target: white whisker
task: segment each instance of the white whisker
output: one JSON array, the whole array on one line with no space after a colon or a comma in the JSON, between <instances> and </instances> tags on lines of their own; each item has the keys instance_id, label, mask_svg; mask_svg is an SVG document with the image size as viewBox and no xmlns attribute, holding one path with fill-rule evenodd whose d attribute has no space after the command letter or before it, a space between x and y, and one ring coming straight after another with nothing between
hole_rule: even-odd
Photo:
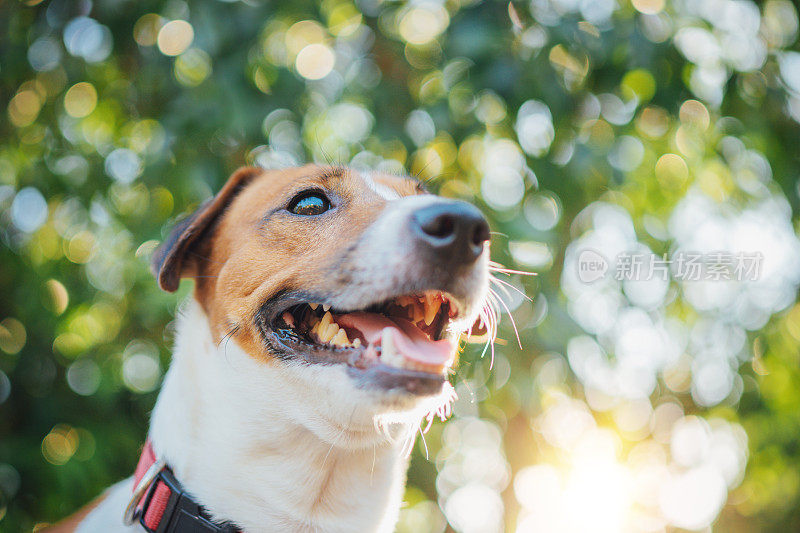
<instances>
[{"instance_id":1,"label":"white whisker","mask_svg":"<svg viewBox=\"0 0 800 533\"><path fill-rule=\"evenodd\" d=\"M521 295L521 296L529 301L533 301L530 297L517 287L514 285L504 280L499 279L492 276L490 279L491 282L497 283L512 289Z\"/></svg>"},{"instance_id":2,"label":"white whisker","mask_svg":"<svg viewBox=\"0 0 800 533\"><path fill-rule=\"evenodd\" d=\"M480 307L478 313L480 325L486 329L487 339L479 357L486 357L487 351L491 353L490 365L489 370L493 368L495 353L495 344L499 330L499 322L503 309L509 315L518 345L522 349L521 340L517 326L506 301L512 299L511 288L528 301L533 301L524 291L507 281L497 278L494 273L497 272L508 275L514 274L523 275L536 275L535 273L509 269L494 261L489 261L489 279L490 285L483 303ZM473 323L466 332L467 336L472 336Z\"/></svg>"},{"instance_id":3,"label":"white whisker","mask_svg":"<svg viewBox=\"0 0 800 533\"><path fill-rule=\"evenodd\" d=\"M497 262L493 261L489 261L489 270L499 272L506 274L514 274L532 276L536 276L538 273L517 270L513 269L509 269L505 267L501 264Z\"/></svg>"},{"instance_id":4,"label":"white whisker","mask_svg":"<svg viewBox=\"0 0 800 533\"><path fill-rule=\"evenodd\" d=\"M488 295L487 298L479 313L482 322L486 328L487 333L487 341L481 354L482 359L486 354L487 350L491 349L490 370L493 366L495 353L494 348L494 342L497 336L497 311L493 308Z\"/></svg>"},{"instance_id":5,"label":"white whisker","mask_svg":"<svg viewBox=\"0 0 800 533\"><path fill-rule=\"evenodd\" d=\"M506 286L500 283L500 280L497 279L493 277L490 277L489 279L491 283L495 283L498 290L503 292L507 297L511 298L511 295Z\"/></svg>"},{"instance_id":6,"label":"white whisker","mask_svg":"<svg viewBox=\"0 0 800 533\"><path fill-rule=\"evenodd\" d=\"M495 294L494 296L497 298L497 302L503 307L508 315L515 333L516 339L517 339L519 348L522 349L521 341L517 327L514 319L512 315L510 310L504 301Z\"/></svg>"},{"instance_id":7,"label":"white whisker","mask_svg":"<svg viewBox=\"0 0 800 533\"><path fill-rule=\"evenodd\" d=\"M415 431L410 431L406 433L406 438L401 453L402 456L407 457L410 455L413 450L413 445L415 438Z\"/></svg>"},{"instance_id":8,"label":"white whisker","mask_svg":"<svg viewBox=\"0 0 800 533\"><path fill-rule=\"evenodd\" d=\"M424 433L420 425L419 431L423 444L425 450L425 454L426 460L429 460L429 452Z\"/></svg>"}]
</instances>

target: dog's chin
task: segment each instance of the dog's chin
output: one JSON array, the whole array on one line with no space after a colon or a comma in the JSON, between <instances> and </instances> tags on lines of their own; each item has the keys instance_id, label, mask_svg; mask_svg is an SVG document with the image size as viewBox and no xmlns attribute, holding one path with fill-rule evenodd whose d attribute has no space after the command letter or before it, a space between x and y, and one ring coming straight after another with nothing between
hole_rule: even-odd
<instances>
[{"instance_id":1,"label":"dog's chin","mask_svg":"<svg viewBox=\"0 0 800 533\"><path fill-rule=\"evenodd\" d=\"M421 420L436 417L443 419L448 415L455 394L451 384L442 378L437 387L431 387L429 394L408 391L405 387L387 387L374 383L364 386L363 376L355 377L345 364L309 364L294 360L278 367L285 381L292 384L293 392L284 404L285 414L329 445L344 449L359 450L371 449L375 446L404 443L417 431Z\"/></svg>"}]
</instances>

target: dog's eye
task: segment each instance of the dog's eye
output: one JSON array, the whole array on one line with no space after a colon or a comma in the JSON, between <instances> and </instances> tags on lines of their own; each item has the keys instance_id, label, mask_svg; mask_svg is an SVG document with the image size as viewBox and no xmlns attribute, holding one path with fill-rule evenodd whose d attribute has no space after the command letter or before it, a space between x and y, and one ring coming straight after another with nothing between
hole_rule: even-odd
<instances>
[{"instance_id":1,"label":"dog's eye","mask_svg":"<svg viewBox=\"0 0 800 533\"><path fill-rule=\"evenodd\" d=\"M304 192L294 198L290 203L288 209L291 213L304 216L313 216L321 214L330 209L330 203L327 197L321 192L316 191L314 192Z\"/></svg>"}]
</instances>

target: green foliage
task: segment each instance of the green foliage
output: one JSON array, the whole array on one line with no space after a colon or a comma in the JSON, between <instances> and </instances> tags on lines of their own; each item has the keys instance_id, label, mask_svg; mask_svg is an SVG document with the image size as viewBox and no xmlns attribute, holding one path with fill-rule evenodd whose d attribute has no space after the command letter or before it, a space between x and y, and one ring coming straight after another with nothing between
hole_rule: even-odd
<instances>
[{"instance_id":1,"label":"green foliage","mask_svg":"<svg viewBox=\"0 0 800 533\"><path fill-rule=\"evenodd\" d=\"M529 3L459 0L404 3L378 0L268 3L216 1L33 1L0 3L0 163L0 530L27 530L71 512L132 471L169 354L173 311L192 288L185 281L178 297L159 292L147 268L150 254L174 219L212 194L243 163L275 167L312 160L412 172L443 194L473 201L489 215L494 231L492 258L512 269L534 270L537 277L497 274L533 300L496 288L515 316L521 347L505 315L493 358L472 347L453 382L459 395L453 420L434 426L414 454L400 531L497 530L653 531L715 527L722 531L800 530L800 404L797 210L800 89L797 10L789 1L535 0ZM761 252L765 258L759 280L695 283L673 272L665 283L612 280L618 252L644 251L674 257L685 251ZM576 279L580 253L588 248L611 260L609 276L594 285Z\"/></svg>"}]
</instances>

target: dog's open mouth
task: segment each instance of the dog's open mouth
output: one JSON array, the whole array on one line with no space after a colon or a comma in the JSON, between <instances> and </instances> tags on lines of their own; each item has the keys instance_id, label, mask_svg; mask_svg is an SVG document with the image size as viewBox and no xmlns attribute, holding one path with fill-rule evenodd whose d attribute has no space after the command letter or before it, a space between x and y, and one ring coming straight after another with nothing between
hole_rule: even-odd
<instances>
[{"instance_id":1,"label":"dog's open mouth","mask_svg":"<svg viewBox=\"0 0 800 533\"><path fill-rule=\"evenodd\" d=\"M398 370L444 377L453 362L456 350L456 341L447 328L458 312L447 294L439 291L429 291L421 294L405 295L358 311L342 311L317 303L296 303L277 312L269 328L280 342L290 348L304 348L322 362L342 362L357 368L366 369L379 365Z\"/></svg>"}]
</instances>

